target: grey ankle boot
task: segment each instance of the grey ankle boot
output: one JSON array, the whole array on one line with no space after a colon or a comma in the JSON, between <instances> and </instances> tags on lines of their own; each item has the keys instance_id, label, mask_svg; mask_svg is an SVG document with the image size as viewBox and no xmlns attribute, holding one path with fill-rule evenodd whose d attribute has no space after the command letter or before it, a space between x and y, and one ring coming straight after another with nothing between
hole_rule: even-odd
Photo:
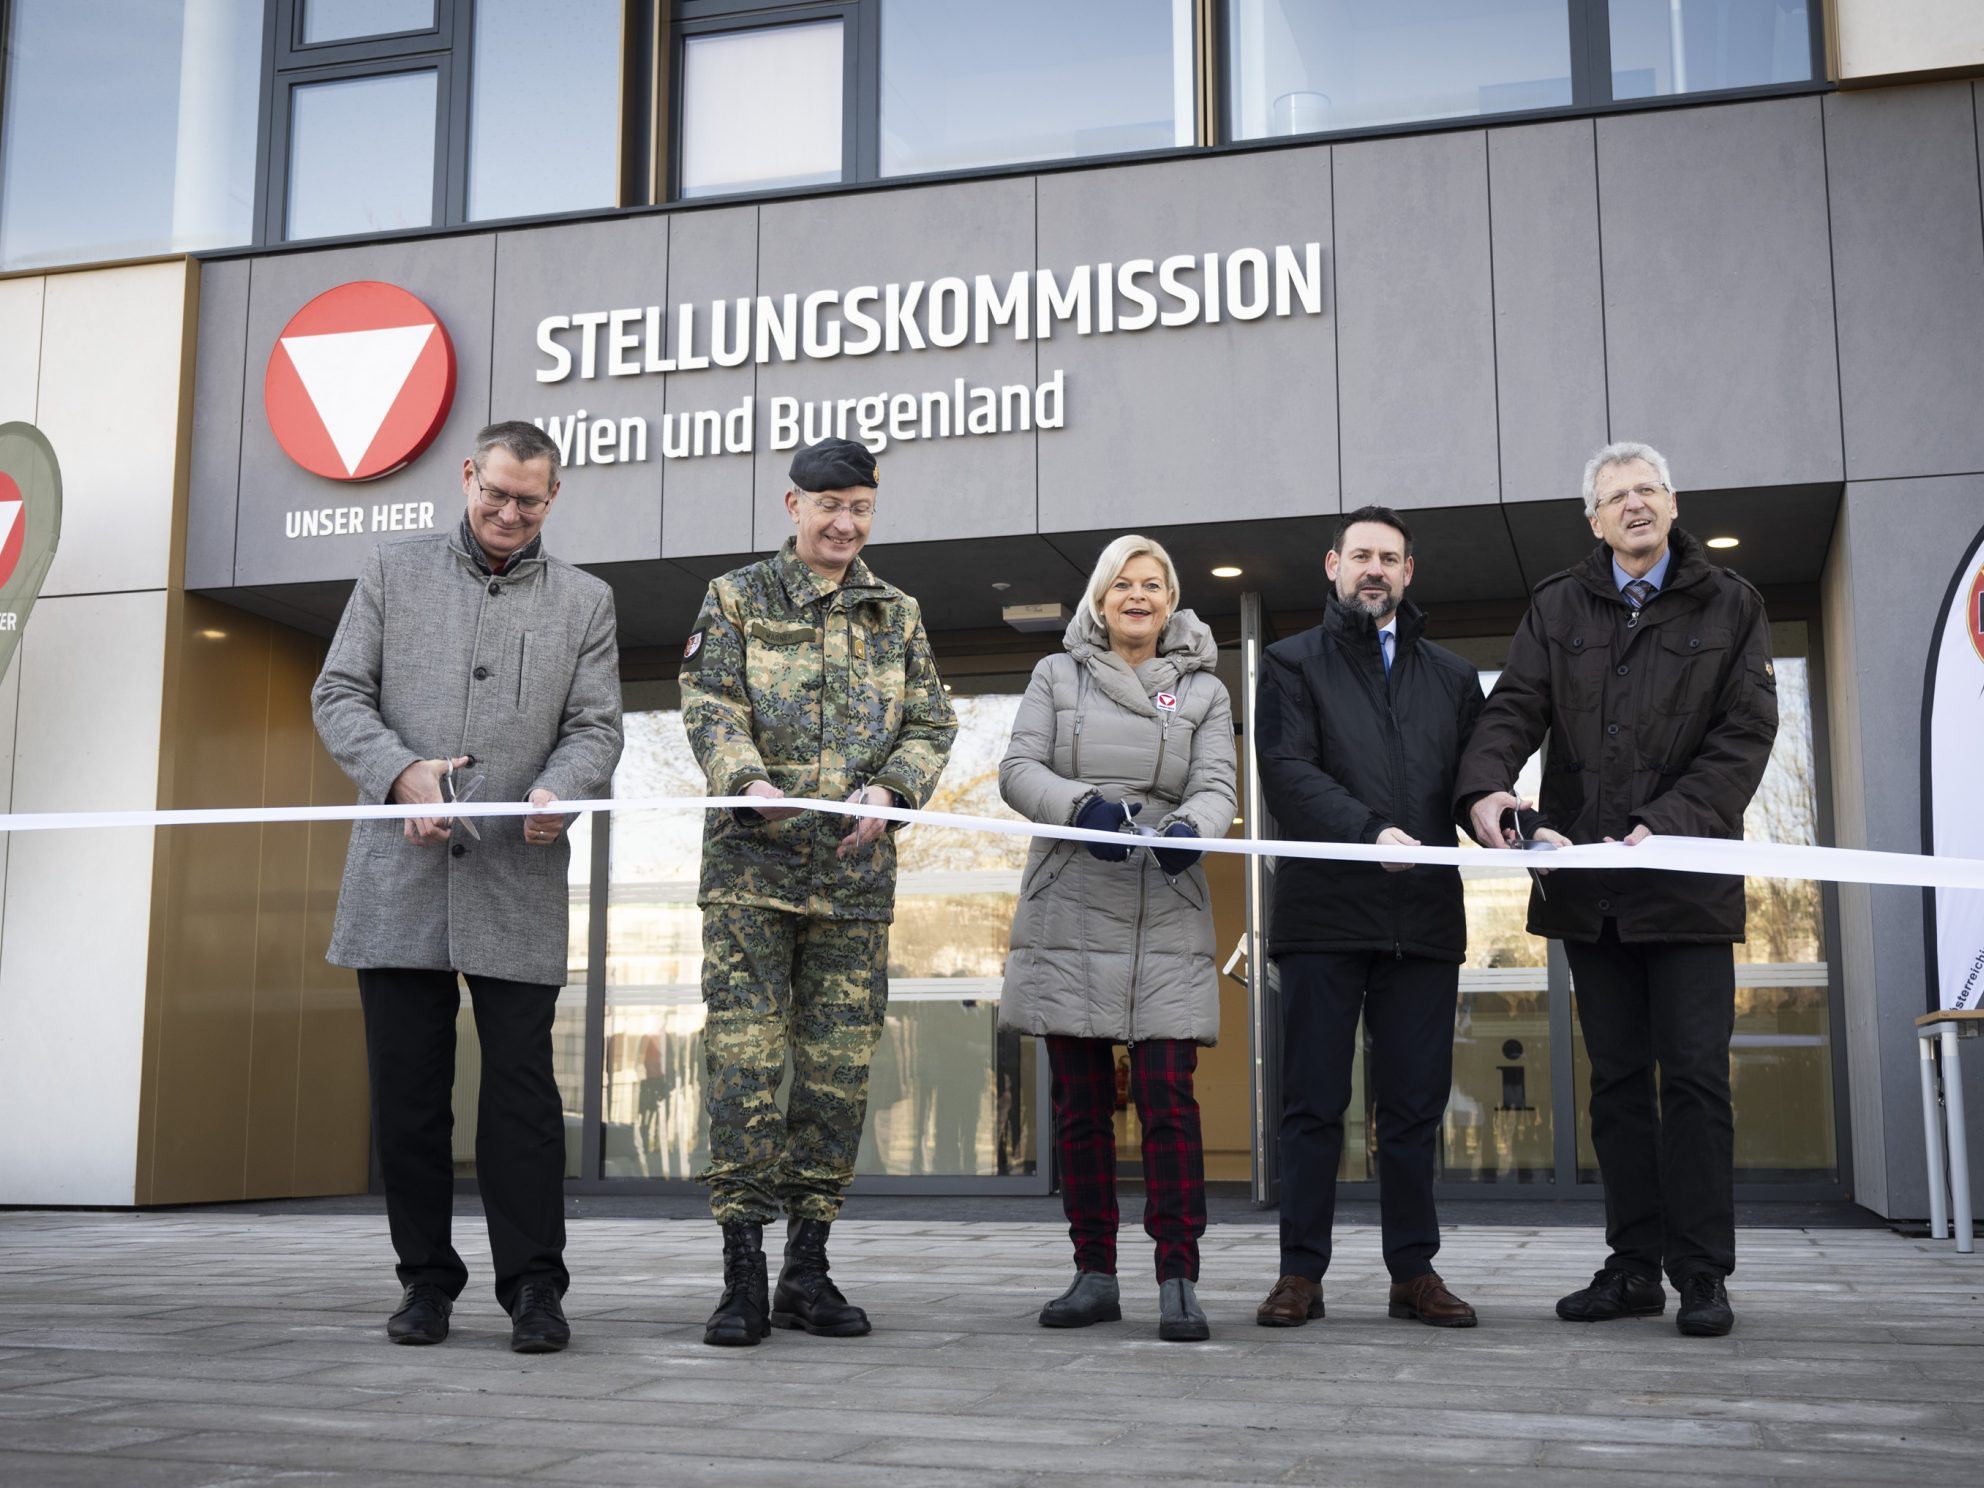
<instances>
[{"instance_id":1,"label":"grey ankle boot","mask_svg":"<svg viewBox=\"0 0 1984 1488\"><path fill-rule=\"evenodd\" d=\"M1038 1320L1041 1326L1059 1328L1084 1327L1095 1323L1121 1320L1120 1297L1117 1279L1113 1274L1090 1271L1078 1271L1074 1281L1061 1296L1046 1304L1041 1310Z\"/></svg>"},{"instance_id":2,"label":"grey ankle boot","mask_svg":"<svg viewBox=\"0 0 1984 1488\"><path fill-rule=\"evenodd\" d=\"M1163 1341L1204 1341L1210 1337L1209 1324L1197 1301L1193 1283L1186 1278L1173 1278L1161 1282L1159 1336Z\"/></svg>"}]
</instances>

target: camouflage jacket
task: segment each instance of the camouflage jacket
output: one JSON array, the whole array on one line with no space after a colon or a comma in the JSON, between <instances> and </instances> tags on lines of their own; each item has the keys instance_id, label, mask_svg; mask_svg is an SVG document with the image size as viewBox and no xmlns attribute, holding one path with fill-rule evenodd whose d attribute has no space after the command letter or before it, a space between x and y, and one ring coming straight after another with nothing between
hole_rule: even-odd
<instances>
[{"instance_id":1,"label":"camouflage jacket","mask_svg":"<svg viewBox=\"0 0 1984 1488\"><path fill-rule=\"evenodd\" d=\"M713 794L738 795L751 781L767 780L789 795L839 800L868 785L884 786L912 808L928 801L945 764L958 726L942 687L915 600L875 577L858 557L837 586L800 561L790 538L776 555L713 580L685 649L680 673L684 720L691 746ZM757 905L820 918L892 920L897 854L891 833L860 854L839 860L835 851L854 819L811 812L776 823L746 809L707 813L698 904Z\"/></svg>"}]
</instances>

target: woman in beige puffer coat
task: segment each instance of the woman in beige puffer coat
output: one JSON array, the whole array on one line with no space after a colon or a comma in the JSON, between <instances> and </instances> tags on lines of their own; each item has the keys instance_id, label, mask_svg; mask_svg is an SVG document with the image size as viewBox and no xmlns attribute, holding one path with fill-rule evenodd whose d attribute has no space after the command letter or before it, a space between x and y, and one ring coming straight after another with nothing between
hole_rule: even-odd
<instances>
[{"instance_id":1,"label":"woman in beige puffer coat","mask_svg":"<svg viewBox=\"0 0 1984 1488\"><path fill-rule=\"evenodd\" d=\"M1132 1094L1143 1126L1147 1231L1155 1242L1162 1339L1203 1340L1210 1330L1193 1294L1205 1214L1199 1111L1191 1088L1197 1048L1218 1038L1218 985L1207 883L1196 852L1159 846L1165 836L1222 837L1235 813L1235 750L1229 694L1214 672L1218 652L1210 632L1190 611L1179 610L1176 571L1160 544L1129 535L1106 548L1059 654L1037 664L999 774L1004 801L1033 821L1127 831L1123 846L1035 839L1023 879L1002 992L1000 1025L1047 1039L1064 1205L1075 1247L1076 1279L1039 1317L1043 1326L1068 1327L1121 1318L1115 1267L1117 1212L1114 1177L1115 1043L1128 1044Z\"/></svg>"}]
</instances>

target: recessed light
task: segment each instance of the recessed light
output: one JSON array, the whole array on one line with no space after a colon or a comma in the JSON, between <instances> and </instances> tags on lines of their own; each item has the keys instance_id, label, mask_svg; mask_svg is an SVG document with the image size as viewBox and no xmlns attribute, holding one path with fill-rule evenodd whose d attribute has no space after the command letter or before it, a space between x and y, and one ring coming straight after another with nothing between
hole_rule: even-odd
<instances>
[{"instance_id":1,"label":"recessed light","mask_svg":"<svg viewBox=\"0 0 1984 1488\"><path fill-rule=\"evenodd\" d=\"M1012 587L1009 581L995 581L990 585L995 591L1004 592L1008 590Z\"/></svg>"},{"instance_id":2,"label":"recessed light","mask_svg":"<svg viewBox=\"0 0 1984 1488\"><path fill-rule=\"evenodd\" d=\"M1226 579L1236 578L1242 575L1243 571L1241 567L1233 565L1221 565L1211 569L1211 576Z\"/></svg>"},{"instance_id":3,"label":"recessed light","mask_svg":"<svg viewBox=\"0 0 1984 1488\"><path fill-rule=\"evenodd\" d=\"M1710 548L1723 550L1736 548L1740 543L1740 539L1733 536L1718 536L1707 539L1706 545Z\"/></svg>"},{"instance_id":4,"label":"recessed light","mask_svg":"<svg viewBox=\"0 0 1984 1488\"><path fill-rule=\"evenodd\" d=\"M225 639L227 633L222 629L206 628L198 632L201 638L212 640Z\"/></svg>"}]
</instances>

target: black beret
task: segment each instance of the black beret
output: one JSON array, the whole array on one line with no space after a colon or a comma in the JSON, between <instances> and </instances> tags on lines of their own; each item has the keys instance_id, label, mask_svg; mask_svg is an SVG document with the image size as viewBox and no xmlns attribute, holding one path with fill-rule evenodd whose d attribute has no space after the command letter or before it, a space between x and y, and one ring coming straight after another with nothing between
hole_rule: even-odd
<instances>
[{"instance_id":1,"label":"black beret","mask_svg":"<svg viewBox=\"0 0 1984 1488\"><path fill-rule=\"evenodd\" d=\"M878 487L875 459L871 452L860 442L837 438L826 438L799 451L792 460L789 474L793 487L810 492L842 490L859 486Z\"/></svg>"}]
</instances>

